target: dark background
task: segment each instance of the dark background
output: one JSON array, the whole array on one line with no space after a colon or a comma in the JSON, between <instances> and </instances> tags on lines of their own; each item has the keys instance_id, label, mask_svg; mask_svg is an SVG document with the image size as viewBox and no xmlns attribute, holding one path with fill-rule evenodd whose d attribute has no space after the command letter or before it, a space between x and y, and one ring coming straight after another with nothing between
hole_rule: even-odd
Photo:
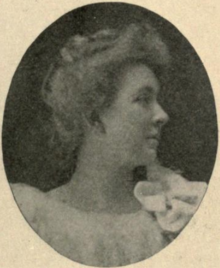
<instances>
[{"instance_id":1,"label":"dark background","mask_svg":"<svg viewBox=\"0 0 220 268\"><path fill-rule=\"evenodd\" d=\"M211 86L206 72L198 56L189 43L174 26L157 15L145 9L132 5L117 3L104 3L89 5L75 10L63 16L44 31L33 43L29 48L22 59L13 78L6 103L3 127L3 153L5 168L9 182L24 182L45 191L58 186L68 181L71 175L71 166L59 167L60 156L54 153L48 145L49 134L46 127L51 114L41 99L40 91L46 72L61 48L69 37L76 34L90 33L106 27L112 27L139 21L149 21L160 33L170 49L173 59L173 65L169 83L166 85L166 89L161 91L160 102L170 117L170 122L164 129L162 140L159 150L159 156L163 164L170 167L182 170L184 175L191 180L209 181L215 161L217 146L217 126L215 105Z\"/></svg>"}]
</instances>

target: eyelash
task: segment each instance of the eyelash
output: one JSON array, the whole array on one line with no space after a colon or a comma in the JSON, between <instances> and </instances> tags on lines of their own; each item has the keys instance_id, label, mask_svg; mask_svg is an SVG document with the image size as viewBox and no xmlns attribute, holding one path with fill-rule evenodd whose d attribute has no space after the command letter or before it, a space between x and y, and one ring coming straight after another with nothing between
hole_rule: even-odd
<instances>
[{"instance_id":1,"label":"eyelash","mask_svg":"<svg viewBox=\"0 0 220 268\"><path fill-rule=\"evenodd\" d=\"M151 97L149 96L140 96L136 98L135 101L135 102L139 102L147 104L151 101Z\"/></svg>"}]
</instances>

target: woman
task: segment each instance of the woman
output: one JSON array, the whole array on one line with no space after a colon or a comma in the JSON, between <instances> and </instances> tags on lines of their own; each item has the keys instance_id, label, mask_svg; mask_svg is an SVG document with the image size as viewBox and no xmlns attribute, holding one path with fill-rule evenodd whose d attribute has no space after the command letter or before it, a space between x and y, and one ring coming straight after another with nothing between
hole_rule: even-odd
<instances>
[{"instance_id":1,"label":"woman","mask_svg":"<svg viewBox=\"0 0 220 268\"><path fill-rule=\"evenodd\" d=\"M161 135L161 128L168 120L168 116L157 101L157 97L164 79L165 70L169 68L170 56L167 48L156 31L148 24L132 24L124 28L103 30L89 36L75 36L70 39L61 51L61 55L51 68L45 80L42 91L43 97L53 113L54 140L58 140L60 153L65 152L64 162L73 160L74 171L71 180L67 184L45 193L24 184L13 184L12 188L19 206L30 224L43 239L61 254L73 260L84 264L96 266L121 266L141 261L155 254L167 245L184 227L197 209L206 189L206 184L198 182L189 182L180 175L160 165L157 159L157 149ZM147 173L144 180L136 182L135 171L144 167Z\"/></svg>"}]
</instances>

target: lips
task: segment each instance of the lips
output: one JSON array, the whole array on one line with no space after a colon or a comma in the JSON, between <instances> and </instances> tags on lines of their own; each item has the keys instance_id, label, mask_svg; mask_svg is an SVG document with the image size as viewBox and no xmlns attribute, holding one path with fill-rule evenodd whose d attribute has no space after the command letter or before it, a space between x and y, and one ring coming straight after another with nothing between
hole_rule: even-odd
<instances>
[{"instance_id":1,"label":"lips","mask_svg":"<svg viewBox=\"0 0 220 268\"><path fill-rule=\"evenodd\" d=\"M158 147L160 139L160 135L158 134L154 135L152 135L147 137L147 142L150 148L155 149Z\"/></svg>"},{"instance_id":2,"label":"lips","mask_svg":"<svg viewBox=\"0 0 220 268\"><path fill-rule=\"evenodd\" d=\"M157 148L159 144L159 140L154 138L149 138L148 137L147 142L150 148L155 149Z\"/></svg>"}]
</instances>

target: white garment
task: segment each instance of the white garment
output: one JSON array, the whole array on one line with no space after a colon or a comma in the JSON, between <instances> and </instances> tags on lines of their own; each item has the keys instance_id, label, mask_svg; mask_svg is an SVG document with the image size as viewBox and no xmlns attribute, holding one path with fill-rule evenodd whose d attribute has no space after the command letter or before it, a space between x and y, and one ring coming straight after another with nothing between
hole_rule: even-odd
<instances>
[{"instance_id":1,"label":"white garment","mask_svg":"<svg viewBox=\"0 0 220 268\"><path fill-rule=\"evenodd\" d=\"M116 214L98 213L88 213L80 211L61 202L54 199L37 189L24 184L11 184L12 189L17 203L28 222L39 235L39 236L60 253L72 260L83 264L95 266L122 266L144 260L150 257L165 247L169 242L163 234L162 230L152 215L146 211L142 210L134 213L120 215Z\"/></svg>"}]
</instances>

